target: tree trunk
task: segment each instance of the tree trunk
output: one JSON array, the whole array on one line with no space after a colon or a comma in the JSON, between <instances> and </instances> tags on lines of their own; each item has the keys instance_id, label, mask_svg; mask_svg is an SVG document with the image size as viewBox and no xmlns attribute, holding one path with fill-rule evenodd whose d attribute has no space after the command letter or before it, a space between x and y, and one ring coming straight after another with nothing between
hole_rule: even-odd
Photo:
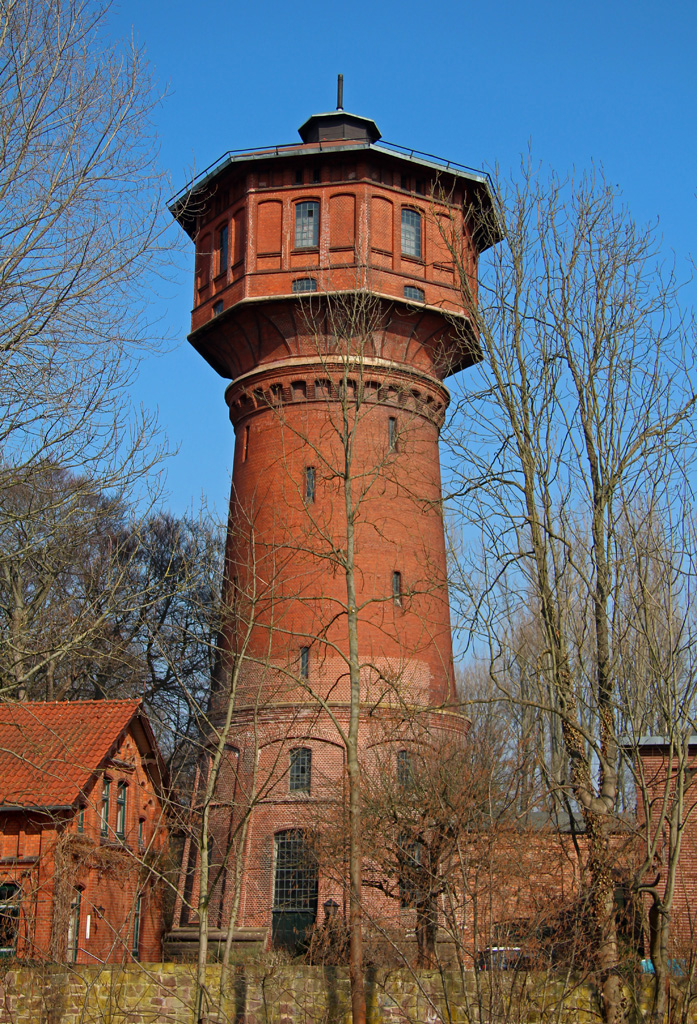
<instances>
[{"instance_id":1,"label":"tree trunk","mask_svg":"<svg viewBox=\"0 0 697 1024\"><path fill-rule=\"evenodd\" d=\"M588 870L590 874L592 935L596 948L594 959L598 967L603 1009L603 1018L606 1024L616 1024L623 1019L621 980L617 972L618 956L617 931L615 912L614 884L608 861L606 816L589 812L585 816L589 845Z\"/></svg>"},{"instance_id":2,"label":"tree trunk","mask_svg":"<svg viewBox=\"0 0 697 1024\"><path fill-rule=\"evenodd\" d=\"M346 746L349 795L349 968L353 1024L366 1024L366 1006L363 971L362 894L361 791L360 767L358 756L358 747L360 712L360 665L358 647L358 617L356 603L355 564L355 528L350 476L347 458L347 470L344 477L344 489L347 529L346 575L350 684L350 720Z\"/></svg>"}]
</instances>

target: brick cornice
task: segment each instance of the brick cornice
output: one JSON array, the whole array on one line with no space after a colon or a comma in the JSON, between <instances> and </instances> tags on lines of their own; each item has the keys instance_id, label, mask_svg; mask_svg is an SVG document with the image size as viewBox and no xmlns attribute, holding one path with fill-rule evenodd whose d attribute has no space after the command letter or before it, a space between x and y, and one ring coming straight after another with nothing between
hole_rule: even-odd
<instances>
[{"instance_id":1,"label":"brick cornice","mask_svg":"<svg viewBox=\"0 0 697 1024\"><path fill-rule=\"evenodd\" d=\"M448 389L438 380L424 373L385 359L376 358L347 360L343 356L323 356L297 357L263 365L238 377L226 390L225 395L233 425L255 412L310 402L339 403L342 399L342 384L346 382L348 402L355 407L357 399L364 406L379 404L423 416L441 429L450 397Z\"/></svg>"}]
</instances>

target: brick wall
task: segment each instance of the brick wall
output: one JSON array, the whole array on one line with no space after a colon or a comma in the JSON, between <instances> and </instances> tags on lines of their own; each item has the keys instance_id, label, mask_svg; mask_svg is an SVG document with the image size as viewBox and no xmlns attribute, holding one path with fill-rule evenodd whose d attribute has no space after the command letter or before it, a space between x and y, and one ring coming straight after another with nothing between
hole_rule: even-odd
<instances>
[{"instance_id":1,"label":"brick wall","mask_svg":"<svg viewBox=\"0 0 697 1024\"><path fill-rule=\"evenodd\" d=\"M475 201L464 179L454 179L446 172L424 167L420 172L392 155L369 153L360 147L335 154L326 149L313 160L311 152L295 159L291 151L272 167L242 167L222 174L216 190L216 198L199 219L192 330L210 321L214 306L221 302L225 311L244 298L291 294L293 280L304 275L320 276L319 289L330 287L327 271L331 270L331 288L356 288L357 267L369 267L374 291L403 300L405 283L423 289L426 303L459 312L462 308L455 266L441 229L453 224L456 237L470 230L462 211ZM295 205L302 200L319 203L318 246L295 248ZM401 221L403 208L416 211L422 215L421 255L416 258L402 254ZM219 231L228 226L227 266L219 267Z\"/></svg>"}]
</instances>

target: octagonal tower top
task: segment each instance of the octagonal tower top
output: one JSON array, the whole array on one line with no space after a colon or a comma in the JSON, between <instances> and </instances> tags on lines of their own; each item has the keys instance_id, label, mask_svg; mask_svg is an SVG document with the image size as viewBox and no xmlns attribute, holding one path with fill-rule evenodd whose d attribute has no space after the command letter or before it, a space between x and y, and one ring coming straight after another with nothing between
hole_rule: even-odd
<instances>
[{"instance_id":1,"label":"octagonal tower top","mask_svg":"<svg viewBox=\"0 0 697 1024\"><path fill-rule=\"evenodd\" d=\"M229 153L181 192L169 209L197 246L191 343L222 376L234 378L239 371L230 334L245 308L269 309L268 303L283 303L289 310L312 292L323 294L366 289L392 305L401 317L428 317L438 324L441 350L448 347L445 315L470 320L464 292L476 297L478 255L498 239L494 200L485 173L383 141L375 121L342 110L341 95L338 110L312 115L299 129L302 142ZM479 358L475 338L470 348L445 361L440 373L447 375ZM463 289L462 275L467 274L468 287Z\"/></svg>"}]
</instances>

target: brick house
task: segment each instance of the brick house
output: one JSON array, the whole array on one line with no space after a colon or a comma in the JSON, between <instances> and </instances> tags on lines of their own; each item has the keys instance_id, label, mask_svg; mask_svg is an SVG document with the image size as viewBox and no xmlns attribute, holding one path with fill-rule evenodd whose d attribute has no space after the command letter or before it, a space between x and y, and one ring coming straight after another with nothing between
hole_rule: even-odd
<instances>
[{"instance_id":1,"label":"brick house","mask_svg":"<svg viewBox=\"0 0 697 1024\"><path fill-rule=\"evenodd\" d=\"M668 736L646 736L639 739L633 749L641 785L637 787L637 822L641 833L652 839L659 838L654 862L644 881L651 883L662 900L669 886L670 849L680 837L680 852L675 872L668 955L673 959L693 958L697 942L697 787L694 782L697 769L697 735L692 734L681 742L675 738L672 745ZM652 919L652 901L648 892L645 896L645 910L650 929L658 923ZM647 845L645 839L640 846L640 856L645 858Z\"/></svg>"},{"instance_id":2,"label":"brick house","mask_svg":"<svg viewBox=\"0 0 697 1024\"><path fill-rule=\"evenodd\" d=\"M83 963L161 960L162 925L161 890L158 867L167 848L164 809L167 773L140 699L40 703L3 703L0 707L0 956Z\"/></svg>"}]
</instances>

